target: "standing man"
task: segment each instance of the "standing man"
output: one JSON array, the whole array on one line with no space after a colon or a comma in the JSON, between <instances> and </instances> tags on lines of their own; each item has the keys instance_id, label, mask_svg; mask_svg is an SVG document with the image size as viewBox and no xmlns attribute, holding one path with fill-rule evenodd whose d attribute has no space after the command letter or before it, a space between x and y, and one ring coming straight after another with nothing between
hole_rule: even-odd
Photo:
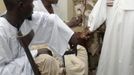
<instances>
[{"instance_id":1,"label":"standing man","mask_svg":"<svg viewBox=\"0 0 134 75\"><path fill-rule=\"evenodd\" d=\"M134 16L134 9L133 0L115 0L114 3L112 11L113 11L109 17L109 25L107 25L105 34L104 39L102 50L99 62L97 73L97 75L134 75L134 70L133 72L134 66L134 60L133 62L134 50L133 52L134 48L133 46L134 42L134 20L133 22ZM108 14L107 7L107 0L98 0L98 1L94 8L89 16L89 23L88 23L90 31L93 31L97 29L107 18L107 12Z\"/></svg>"}]
</instances>

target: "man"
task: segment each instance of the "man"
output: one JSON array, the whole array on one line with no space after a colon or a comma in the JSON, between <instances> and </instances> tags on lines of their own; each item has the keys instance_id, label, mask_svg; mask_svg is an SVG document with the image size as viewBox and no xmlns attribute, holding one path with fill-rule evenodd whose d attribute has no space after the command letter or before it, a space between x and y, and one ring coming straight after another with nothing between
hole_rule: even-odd
<instances>
[{"instance_id":1,"label":"man","mask_svg":"<svg viewBox=\"0 0 134 75\"><path fill-rule=\"evenodd\" d=\"M133 48L134 41L133 43L134 37L134 23L133 18L134 20L134 9L133 0L114 0L114 3L111 15L109 19L109 25L107 26L104 38L104 40L101 54L98 68L97 73L97 75L134 75L134 70L133 72L134 66L133 55L134 55L133 51L134 47ZM106 14L108 13L106 7L107 9L107 0L98 0L98 1L93 10L89 16L89 21L90 31L94 31L96 29L105 21L107 16Z\"/></svg>"},{"instance_id":2,"label":"man","mask_svg":"<svg viewBox=\"0 0 134 75\"><path fill-rule=\"evenodd\" d=\"M46 12L44 13L54 14L55 12L54 10L54 6L51 5L56 4L57 4L59 0L34 0L33 4L35 5L34 10L35 11ZM80 25L81 22L82 24L82 16L78 16L77 18L75 17L73 17L70 21L66 23L69 27L74 27ZM58 14L60 13L55 13L57 14Z\"/></svg>"},{"instance_id":3,"label":"man","mask_svg":"<svg viewBox=\"0 0 134 75\"><path fill-rule=\"evenodd\" d=\"M33 8L33 0L4 0L5 5L7 9L7 13L2 17L0 19L0 59L0 74L3 75L33 75L33 72L30 65L26 55L25 56L24 48L22 47L17 39L17 34L20 30L23 35L29 34L28 33L32 30L34 30L35 35L29 47L29 49L32 44L39 44L44 43L48 45L53 51L54 52L58 54L63 55L68 45L68 42L72 44L73 46L77 44L78 42L78 37L75 36L78 34L76 34L64 24L64 22L57 16L53 14L54 15L44 14L45 13L32 12ZM36 57L36 55L41 55L38 53L41 53L36 51L32 51L33 56ZM62 26L58 24L62 24L64 26Z\"/></svg>"},{"instance_id":4,"label":"man","mask_svg":"<svg viewBox=\"0 0 134 75\"><path fill-rule=\"evenodd\" d=\"M83 75L88 75L88 62L87 58L88 59L86 50L84 49L82 48L84 47L78 46L77 51L78 49L77 54L78 54L77 56L73 55L73 56L68 55L65 57L69 59L65 61L65 62L67 66L65 67L66 69L66 74L68 75L72 75L77 74L75 75L79 74L81 75L85 74ZM35 5L34 10L34 11L38 11L47 13L52 14L56 12L53 10L53 6L51 5L56 4L58 4L56 3L60 0L34 0L33 4ZM81 22L82 24L82 16L78 16L76 20L76 17L74 17L70 20L71 21L66 24L70 27L73 27L78 26ZM61 60L63 60L59 57L55 56L59 61L59 62L63 63L62 62ZM77 63L72 63L72 61L74 61ZM78 73L78 70L82 70L80 71ZM78 68L73 68L73 67L77 67ZM71 72L67 71L70 70L71 70ZM75 61L78 60L80 61ZM87 66L82 66L85 65Z\"/></svg>"}]
</instances>

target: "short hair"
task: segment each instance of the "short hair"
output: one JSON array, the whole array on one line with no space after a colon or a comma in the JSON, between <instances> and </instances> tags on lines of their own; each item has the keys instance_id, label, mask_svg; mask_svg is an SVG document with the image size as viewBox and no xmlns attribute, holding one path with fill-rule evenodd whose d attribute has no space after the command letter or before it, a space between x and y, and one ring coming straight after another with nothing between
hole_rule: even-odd
<instances>
[{"instance_id":1,"label":"short hair","mask_svg":"<svg viewBox=\"0 0 134 75\"><path fill-rule=\"evenodd\" d=\"M7 9L8 10L12 10L16 5L18 3L22 1L23 2L25 0L4 0L4 3Z\"/></svg>"},{"instance_id":2,"label":"short hair","mask_svg":"<svg viewBox=\"0 0 134 75\"><path fill-rule=\"evenodd\" d=\"M16 4L16 0L4 0L4 3L7 9L8 10L12 10L10 9L14 8L15 4Z\"/></svg>"}]
</instances>

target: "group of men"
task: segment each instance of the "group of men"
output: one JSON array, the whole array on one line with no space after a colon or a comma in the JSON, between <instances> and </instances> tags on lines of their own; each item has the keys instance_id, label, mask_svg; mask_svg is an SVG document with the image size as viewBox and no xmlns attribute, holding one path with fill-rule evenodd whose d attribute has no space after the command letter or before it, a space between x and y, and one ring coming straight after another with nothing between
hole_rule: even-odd
<instances>
[{"instance_id":1,"label":"group of men","mask_svg":"<svg viewBox=\"0 0 134 75\"><path fill-rule=\"evenodd\" d=\"M37 12L33 11L34 6L33 5L33 0L4 0L5 5L7 9L7 10L6 14L1 17L0 18L0 70L0 74L3 75L32 75L34 74L31 67L23 48L17 38L18 34L16 33L20 32L24 35L28 34L31 30L33 30L35 34L34 38L33 39L29 45L29 49L31 49L31 46L34 45L43 44L47 44L52 52L61 56L63 56L69 44L72 46L75 46L84 42L82 41L85 40L89 37L91 33L97 29L105 20L106 22L106 30L103 43L102 50L97 71L97 75L133 75L134 63L133 59L132 59L134 55L133 51L134 47L133 45L134 43L134 35L133 31L134 31L133 27L134 21L131 20L134 18L134 9L133 0L98 0L91 13L89 16L88 24L89 28L89 30L85 32L79 33L79 34L72 31L57 15L41 12ZM58 69L59 67L55 65L52 65L57 63L55 59L52 58L48 55L51 55L51 52L46 53L43 48L42 50L32 50L31 53L35 59L35 61L37 64L42 75L54 75L52 74L59 75L59 71ZM84 75L84 70L77 67L73 69L78 68L77 72L81 71L81 73L74 73L77 75ZM45 62L51 64L51 66L56 66L53 68L48 68L48 70L44 69L47 65L48 66ZM70 61L76 64L79 59L75 59L75 62L72 57L71 59L74 61ZM54 0L46 0L43 2L48 1L56 1ZM81 65L82 68L85 65ZM52 8L50 13L53 11ZM48 10L50 6L48 5ZM66 67L70 67L72 66L68 66Z\"/></svg>"},{"instance_id":2,"label":"group of men","mask_svg":"<svg viewBox=\"0 0 134 75\"><path fill-rule=\"evenodd\" d=\"M22 47L17 39L17 33L20 32L24 35L28 34L31 30L33 30L35 34L35 35L32 41L29 46L29 47L31 50L30 46L34 45L43 44L47 44L52 51L53 53L58 54L62 56L65 52L66 48L68 47L68 43L69 43L74 46L81 42L80 40L84 39L85 38L78 35L79 34L73 32L57 15L41 12L37 12L33 11L33 0L4 0L5 5L7 9L7 10L6 14L1 17L1 40L2 40L1 43L3 42L3 44L1 44L1 74L4 75L28 75L32 75L33 73L33 72L24 51L24 48ZM31 51L32 54L35 59L35 61L39 67L39 71L40 70L42 75L46 74L49 75L53 74L57 75L59 74L58 70L58 66L57 68L55 67L54 72L51 72L53 67L56 66L56 64L57 63L51 62L55 60L50 56L46 55L45 51L41 50L36 51L38 50ZM45 70L48 68L48 64L53 65L55 65L48 70L49 71ZM38 62L39 60L37 59L42 59L41 62L39 63ZM43 61L44 63L44 64L41 65L39 64ZM4 38L2 37L6 36L6 38ZM45 60L48 61L45 63L45 61ZM45 69L43 68L45 67L47 68ZM81 66L82 68L84 67L82 66Z\"/></svg>"}]
</instances>

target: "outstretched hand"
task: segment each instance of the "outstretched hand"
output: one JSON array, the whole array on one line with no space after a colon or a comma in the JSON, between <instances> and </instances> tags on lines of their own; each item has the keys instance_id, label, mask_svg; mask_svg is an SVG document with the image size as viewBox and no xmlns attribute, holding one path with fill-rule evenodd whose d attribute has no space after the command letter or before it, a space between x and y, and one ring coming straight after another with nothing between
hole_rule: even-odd
<instances>
[{"instance_id":1,"label":"outstretched hand","mask_svg":"<svg viewBox=\"0 0 134 75\"><path fill-rule=\"evenodd\" d=\"M91 36L92 32L90 32L88 28L86 29L82 32L75 32L71 38L69 42L70 48L74 50L76 51L74 52L78 52L76 50L78 49L76 49L78 44L83 46L84 45L85 45L88 40L89 38L90 40L90 34Z\"/></svg>"}]
</instances>

